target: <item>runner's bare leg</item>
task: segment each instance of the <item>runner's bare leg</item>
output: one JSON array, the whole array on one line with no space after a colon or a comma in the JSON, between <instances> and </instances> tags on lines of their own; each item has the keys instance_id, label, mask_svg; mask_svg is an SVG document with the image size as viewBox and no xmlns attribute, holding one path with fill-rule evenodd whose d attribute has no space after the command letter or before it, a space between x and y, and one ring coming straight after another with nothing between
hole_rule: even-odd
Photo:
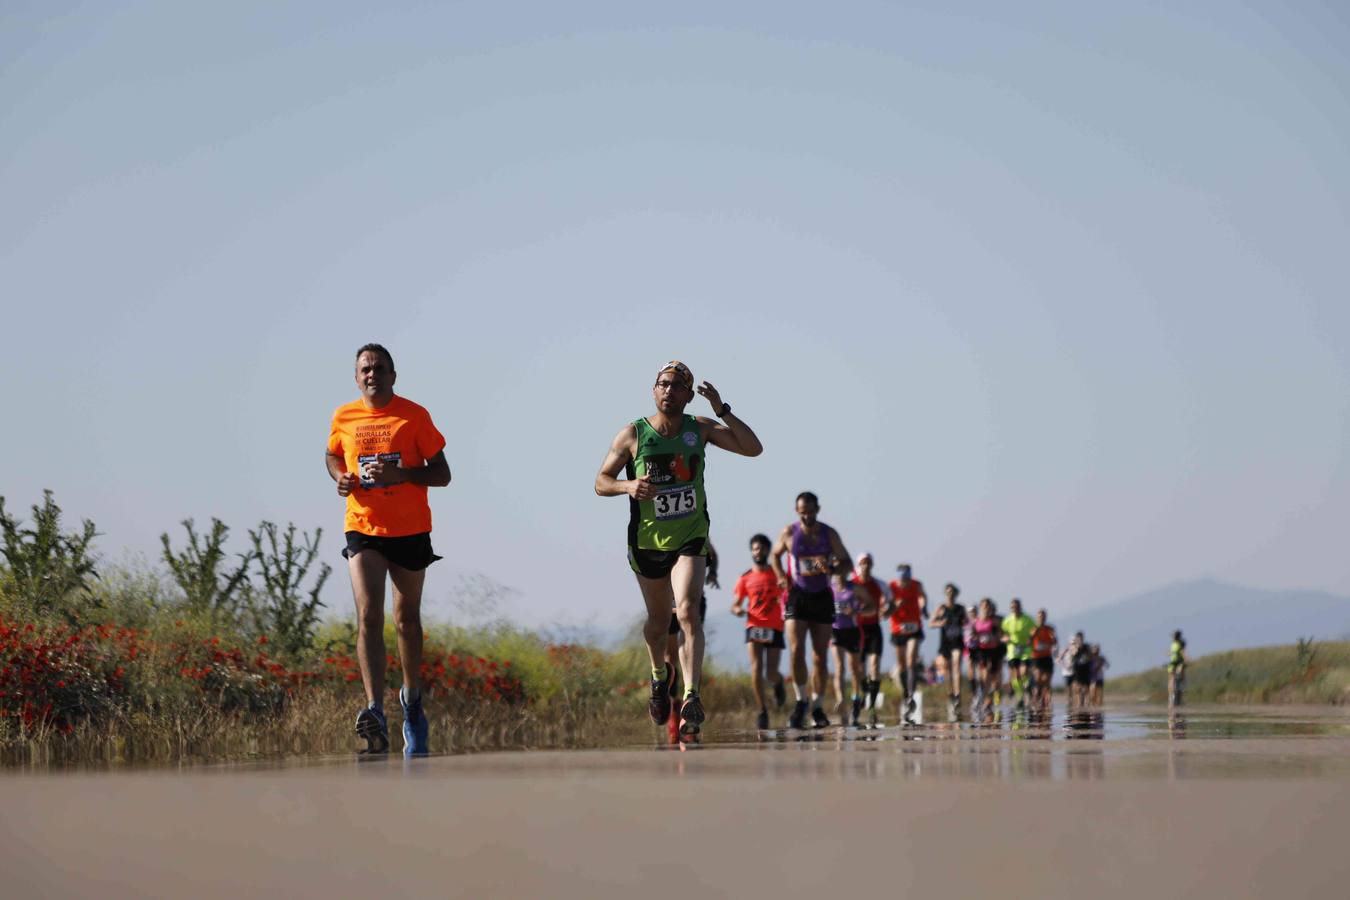
<instances>
[{"instance_id":1,"label":"runner's bare leg","mask_svg":"<svg viewBox=\"0 0 1350 900\"><path fill-rule=\"evenodd\" d=\"M765 667L768 674L767 680L772 684L781 684L784 679L780 671L780 665L781 649L774 647L766 647L764 651L765 657Z\"/></svg>"},{"instance_id":2,"label":"runner's bare leg","mask_svg":"<svg viewBox=\"0 0 1350 900\"><path fill-rule=\"evenodd\" d=\"M701 556L680 556L671 571L670 582L674 596L677 619L685 637L680 653L683 673L686 687L701 688L701 674L705 645L704 627L699 615L699 602L702 597L706 568L706 558Z\"/></svg>"},{"instance_id":3,"label":"runner's bare leg","mask_svg":"<svg viewBox=\"0 0 1350 900\"><path fill-rule=\"evenodd\" d=\"M830 643L832 636L832 623L809 623L813 655L812 692L819 698L824 698L826 691L826 683L829 672L829 661L828 656Z\"/></svg>"},{"instance_id":4,"label":"runner's bare leg","mask_svg":"<svg viewBox=\"0 0 1350 900\"><path fill-rule=\"evenodd\" d=\"M791 656L791 671L794 684L807 688L808 672L806 661L806 651L807 637L810 632L809 623L799 619L790 619L785 622L789 649Z\"/></svg>"},{"instance_id":5,"label":"runner's bare leg","mask_svg":"<svg viewBox=\"0 0 1350 900\"><path fill-rule=\"evenodd\" d=\"M348 563L357 615L357 657L368 703L379 700L382 704L387 664L383 630L384 624L384 585L389 566L384 556L377 551L367 549L349 557Z\"/></svg>"},{"instance_id":6,"label":"runner's bare leg","mask_svg":"<svg viewBox=\"0 0 1350 900\"><path fill-rule=\"evenodd\" d=\"M668 631L674 597L669 578L649 579L635 573L647 612L647 619L643 627L643 635L649 653L651 668L658 672L663 671L666 655Z\"/></svg>"},{"instance_id":7,"label":"runner's bare leg","mask_svg":"<svg viewBox=\"0 0 1350 900\"><path fill-rule=\"evenodd\" d=\"M411 695L421 691L420 669L423 653L423 631L420 613L420 607L426 570L411 571L391 563L388 567L393 588L392 595L392 607L400 658L403 670L403 683Z\"/></svg>"},{"instance_id":8,"label":"runner's bare leg","mask_svg":"<svg viewBox=\"0 0 1350 900\"><path fill-rule=\"evenodd\" d=\"M764 692L764 658L767 654L762 645L752 642L746 643L751 669L751 681L753 693L760 709L766 709L767 705Z\"/></svg>"},{"instance_id":9,"label":"runner's bare leg","mask_svg":"<svg viewBox=\"0 0 1350 900\"><path fill-rule=\"evenodd\" d=\"M833 646L832 651L834 662L834 670L832 674L832 682L836 698L835 711L836 717L842 716L845 705L844 683L846 664L844 648L837 646Z\"/></svg>"}]
</instances>

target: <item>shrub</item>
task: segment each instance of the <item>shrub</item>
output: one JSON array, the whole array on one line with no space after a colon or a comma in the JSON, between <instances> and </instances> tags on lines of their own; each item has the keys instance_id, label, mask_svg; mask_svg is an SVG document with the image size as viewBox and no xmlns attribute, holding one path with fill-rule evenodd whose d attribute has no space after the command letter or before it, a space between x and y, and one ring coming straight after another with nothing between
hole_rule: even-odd
<instances>
[{"instance_id":1,"label":"shrub","mask_svg":"<svg viewBox=\"0 0 1350 900\"><path fill-rule=\"evenodd\" d=\"M91 579L98 578L91 544L98 534L92 521L84 520L80 532L62 532L60 507L54 501L52 491L45 490L42 505L33 505L33 526L23 529L20 522L5 511L4 498L0 496L0 536L3 540L2 553L5 559L5 592L29 607L36 615L64 614L73 619L75 610L70 609L70 600L81 596L87 605Z\"/></svg>"},{"instance_id":2,"label":"shrub","mask_svg":"<svg viewBox=\"0 0 1350 900\"><path fill-rule=\"evenodd\" d=\"M256 566L261 588L249 582L245 589L248 608L257 632L270 638L279 652L294 659L311 646L319 621L319 609L325 606L320 598L322 587L331 573L331 566L323 562L308 589L303 586L317 557L322 528L316 528L312 537L301 531L297 541L297 528L292 522L281 535L274 523L263 521L257 529L249 532L253 547L252 559Z\"/></svg>"},{"instance_id":3,"label":"shrub","mask_svg":"<svg viewBox=\"0 0 1350 900\"><path fill-rule=\"evenodd\" d=\"M228 573L221 570L226 557L223 546L230 529L221 521L213 517L210 533L201 537L195 530L194 522L190 517L181 523L187 533L187 546L180 552L174 552L168 533L161 534L162 557L173 579L183 593L184 602L189 612L207 616L213 622L235 624L239 618L241 598L245 592L252 553L241 554L239 565Z\"/></svg>"}]
</instances>

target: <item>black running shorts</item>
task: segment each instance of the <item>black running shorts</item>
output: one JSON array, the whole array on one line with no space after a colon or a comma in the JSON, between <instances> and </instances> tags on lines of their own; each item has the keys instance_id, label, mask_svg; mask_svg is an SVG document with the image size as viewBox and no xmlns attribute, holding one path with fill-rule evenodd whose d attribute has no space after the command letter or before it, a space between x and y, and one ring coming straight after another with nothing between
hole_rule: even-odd
<instances>
[{"instance_id":1,"label":"black running shorts","mask_svg":"<svg viewBox=\"0 0 1350 900\"><path fill-rule=\"evenodd\" d=\"M627 552L630 566L636 574L648 579L654 580L667 578L680 556L706 556L706 538L695 538L674 551L663 551L643 549L630 545Z\"/></svg>"},{"instance_id":2,"label":"black running shorts","mask_svg":"<svg viewBox=\"0 0 1350 900\"><path fill-rule=\"evenodd\" d=\"M1048 675L1053 675L1054 667L1054 660L1050 657L1044 657L1042 658L1033 658L1032 663L1036 672Z\"/></svg>"},{"instance_id":3,"label":"black running shorts","mask_svg":"<svg viewBox=\"0 0 1350 900\"><path fill-rule=\"evenodd\" d=\"M903 647L911 640L915 640L922 642L924 638L924 632L920 630L909 634L891 633L891 643L897 647Z\"/></svg>"},{"instance_id":4,"label":"black running shorts","mask_svg":"<svg viewBox=\"0 0 1350 900\"><path fill-rule=\"evenodd\" d=\"M374 550L383 556L389 563L410 571L422 571L432 563L442 558L433 553L429 532L405 536L392 537L367 535L356 531L349 531L345 533L346 547L341 551L344 558L349 559L367 549Z\"/></svg>"},{"instance_id":5,"label":"black running shorts","mask_svg":"<svg viewBox=\"0 0 1350 900\"><path fill-rule=\"evenodd\" d=\"M940 640L938 651L938 655L944 657L949 657L953 654L961 654L964 648L961 640L952 641L943 635Z\"/></svg>"},{"instance_id":6,"label":"black running shorts","mask_svg":"<svg viewBox=\"0 0 1350 900\"><path fill-rule=\"evenodd\" d=\"M861 632L858 627L842 629L832 629L832 643L849 653L859 653L861 641Z\"/></svg>"},{"instance_id":7,"label":"black running shorts","mask_svg":"<svg viewBox=\"0 0 1350 900\"><path fill-rule=\"evenodd\" d=\"M861 625L861 652L865 655L881 655L884 644L882 630L879 623L867 623Z\"/></svg>"},{"instance_id":8,"label":"black running shorts","mask_svg":"<svg viewBox=\"0 0 1350 900\"><path fill-rule=\"evenodd\" d=\"M834 603L833 592L828 588L816 591L807 591L795 585L790 587L785 607L785 618L790 620L795 619L817 624L833 625L834 617Z\"/></svg>"}]
</instances>

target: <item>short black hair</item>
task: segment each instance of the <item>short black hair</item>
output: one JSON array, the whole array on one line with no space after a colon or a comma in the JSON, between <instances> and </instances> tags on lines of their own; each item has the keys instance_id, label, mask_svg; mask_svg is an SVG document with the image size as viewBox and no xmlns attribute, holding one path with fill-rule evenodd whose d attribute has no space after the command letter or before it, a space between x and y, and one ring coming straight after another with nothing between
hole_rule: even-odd
<instances>
[{"instance_id":1,"label":"short black hair","mask_svg":"<svg viewBox=\"0 0 1350 900\"><path fill-rule=\"evenodd\" d=\"M956 584L952 583L947 583L945 586L945 590L950 590L954 596L959 596L960 592L959 588Z\"/></svg>"},{"instance_id":2,"label":"short black hair","mask_svg":"<svg viewBox=\"0 0 1350 900\"><path fill-rule=\"evenodd\" d=\"M382 355L389 366L391 372L395 372L396 368L390 352L383 345L376 343L367 343L358 348L354 357L358 360L363 353L370 352L378 353Z\"/></svg>"},{"instance_id":3,"label":"short black hair","mask_svg":"<svg viewBox=\"0 0 1350 900\"><path fill-rule=\"evenodd\" d=\"M813 505L819 506L819 502L817 497L812 491L805 491L797 495L796 502L806 501Z\"/></svg>"},{"instance_id":4,"label":"short black hair","mask_svg":"<svg viewBox=\"0 0 1350 900\"><path fill-rule=\"evenodd\" d=\"M771 541L764 533L756 533L750 538L749 543L751 546L757 542L762 542L771 546L773 545Z\"/></svg>"}]
</instances>

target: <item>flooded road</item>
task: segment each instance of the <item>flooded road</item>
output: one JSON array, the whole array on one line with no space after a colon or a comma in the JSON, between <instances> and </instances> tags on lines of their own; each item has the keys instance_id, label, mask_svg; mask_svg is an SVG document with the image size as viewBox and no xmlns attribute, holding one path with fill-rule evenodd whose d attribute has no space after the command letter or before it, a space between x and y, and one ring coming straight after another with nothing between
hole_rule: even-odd
<instances>
[{"instance_id":1,"label":"flooded road","mask_svg":"<svg viewBox=\"0 0 1350 900\"><path fill-rule=\"evenodd\" d=\"M982 725L940 722L904 728L755 732L729 726L710 729L699 746L652 744L596 751L499 753L422 759L334 757L279 763L105 772L9 772L0 778L0 856L10 896L226 896L248 892L327 897L366 893L397 896L742 897L862 889L906 896L946 896L1173 897L1339 896L1350 876L1350 716L1340 709L1193 707L1177 718L1156 707L1111 707L1093 715Z\"/></svg>"}]
</instances>

